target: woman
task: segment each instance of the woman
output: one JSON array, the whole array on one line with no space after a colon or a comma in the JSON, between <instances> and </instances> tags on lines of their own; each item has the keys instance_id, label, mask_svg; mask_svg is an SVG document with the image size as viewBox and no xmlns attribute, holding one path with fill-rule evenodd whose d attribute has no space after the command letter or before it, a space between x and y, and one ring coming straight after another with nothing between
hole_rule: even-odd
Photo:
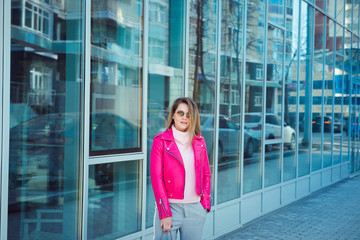
<instances>
[{"instance_id":1,"label":"woman","mask_svg":"<svg viewBox=\"0 0 360 240\"><path fill-rule=\"evenodd\" d=\"M150 162L152 184L156 201L156 207L154 221L154 239L176 239L177 232L180 232L180 239L187 240L195 239L197 240L202 239L202 233L206 215L210 210L211 175L205 142L204 138L200 134L200 118L197 106L195 102L189 98L178 98L172 105L168 120L167 130L155 137L152 147Z\"/></svg>"}]
</instances>

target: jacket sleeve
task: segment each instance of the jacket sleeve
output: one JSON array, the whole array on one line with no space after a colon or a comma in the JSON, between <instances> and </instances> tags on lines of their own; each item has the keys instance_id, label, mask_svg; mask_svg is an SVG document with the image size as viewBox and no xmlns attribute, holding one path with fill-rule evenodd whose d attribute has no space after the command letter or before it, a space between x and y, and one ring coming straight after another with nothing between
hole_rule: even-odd
<instances>
[{"instance_id":1,"label":"jacket sleeve","mask_svg":"<svg viewBox=\"0 0 360 240\"><path fill-rule=\"evenodd\" d=\"M202 168L203 174L203 186L201 199L201 203L204 208L208 210L208 212L210 211L211 207L210 195L211 193L211 173L210 169L209 162L205 141L203 141L203 143L205 147L205 156L203 160L203 170Z\"/></svg>"},{"instance_id":2,"label":"jacket sleeve","mask_svg":"<svg viewBox=\"0 0 360 240\"><path fill-rule=\"evenodd\" d=\"M155 197L157 209L158 209L159 215L160 220L167 217L171 217L172 215L167 195L163 178L164 161L163 152L163 143L160 137L155 137L153 143L151 151L150 160L151 181Z\"/></svg>"}]
</instances>

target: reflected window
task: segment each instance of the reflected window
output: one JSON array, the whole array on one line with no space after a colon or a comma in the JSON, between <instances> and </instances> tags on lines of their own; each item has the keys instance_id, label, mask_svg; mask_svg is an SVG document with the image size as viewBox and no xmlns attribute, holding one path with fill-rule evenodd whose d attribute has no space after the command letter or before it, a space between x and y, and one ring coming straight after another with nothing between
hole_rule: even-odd
<instances>
[{"instance_id":1,"label":"reflected window","mask_svg":"<svg viewBox=\"0 0 360 240\"><path fill-rule=\"evenodd\" d=\"M38 1L10 1L12 10L11 18L11 24L10 89L10 130L8 196L8 210L7 229L8 239L16 240L25 239L77 239L81 231L78 227L81 220L80 185L82 181L80 176L83 146L82 132L84 80L83 38L84 34L84 1L58 1L40 0ZM61 25L62 41L58 42L52 27Z\"/></svg>"},{"instance_id":2,"label":"reflected window","mask_svg":"<svg viewBox=\"0 0 360 240\"><path fill-rule=\"evenodd\" d=\"M112 163L93 165L89 167L88 211L88 232L87 239L115 239L140 230L141 224L141 191L140 186L141 180L141 161L128 161L130 162Z\"/></svg>"},{"instance_id":3,"label":"reflected window","mask_svg":"<svg viewBox=\"0 0 360 240\"><path fill-rule=\"evenodd\" d=\"M197 104L201 114L214 114L216 106L215 104L216 84L216 66L217 32L218 0L209 0L207 1L199 0L190 1L189 28L189 57L188 80L188 96L192 98ZM206 142L210 164L210 168L213 176L214 172L214 158L215 141L214 125L212 125L207 128L206 135L204 132L204 138ZM215 187L213 183L211 187ZM214 179L212 176L212 182ZM202 126L202 131L204 131Z\"/></svg>"},{"instance_id":4,"label":"reflected window","mask_svg":"<svg viewBox=\"0 0 360 240\"><path fill-rule=\"evenodd\" d=\"M313 68L310 60L314 50L313 36L314 32L314 26L313 24L315 15L314 8L304 2L301 2L302 6L301 7L301 33L299 57L300 57L300 80L299 93L300 97L299 114L299 127L298 140L299 144L298 165L299 166L298 173L299 177L309 174L310 170L309 152L311 129L311 122L312 118L311 114L312 100L311 96L312 90L312 74Z\"/></svg>"},{"instance_id":5,"label":"reflected window","mask_svg":"<svg viewBox=\"0 0 360 240\"><path fill-rule=\"evenodd\" d=\"M263 127L261 123L263 119L262 113L263 109L264 62L265 58L264 46L265 40L265 30L266 30L264 9L266 10L264 1L251 0L247 2L246 10L247 12L247 23L245 27L247 32L245 42L246 49L245 70L245 94L245 102L243 105L245 114L244 119L244 141L243 145L244 153L246 153L246 139L254 139L255 151L251 157L245 156L243 168L243 194L258 190L262 188L262 177L263 167L262 169L261 147L262 143L261 138L261 133ZM274 6L279 2L275 1L274 0Z\"/></svg>"},{"instance_id":6,"label":"reflected window","mask_svg":"<svg viewBox=\"0 0 360 240\"><path fill-rule=\"evenodd\" d=\"M91 114L90 121L91 125L90 142L90 155L96 155L140 151L141 147L140 130L141 132L141 80L142 58L140 49L142 41L142 18L138 14L138 5L136 1L129 4L119 0L111 3L113 4L103 4L97 1L92 1L92 13L91 38L92 42L91 69ZM102 14L107 11L110 14ZM127 19L132 19L132 21L127 21Z\"/></svg>"},{"instance_id":7,"label":"reflected window","mask_svg":"<svg viewBox=\"0 0 360 240\"><path fill-rule=\"evenodd\" d=\"M45 9L47 8L42 7L26 1L25 6L25 26L40 33L44 34L48 36L49 36L50 32L49 25L50 27L50 12Z\"/></svg>"}]
</instances>

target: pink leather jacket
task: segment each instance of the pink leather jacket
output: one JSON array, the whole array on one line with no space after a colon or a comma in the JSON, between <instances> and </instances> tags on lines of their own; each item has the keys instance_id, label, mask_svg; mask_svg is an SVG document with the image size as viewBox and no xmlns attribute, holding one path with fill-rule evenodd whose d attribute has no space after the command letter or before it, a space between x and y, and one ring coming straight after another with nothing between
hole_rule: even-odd
<instances>
[{"instance_id":1,"label":"pink leather jacket","mask_svg":"<svg viewBox=\"0 0 360 240\"><path fill-rule=\"evenodd\" d=\"M183 161L179 150L175 142L171 128L158 135L154 139L151 152L150 162L151 178L152 184L160 219L172 216L168 198L175 199L184 199L185 175L185 170ZM201 198L201 205L210 212L211 205L210 201L211 181L211 175L205 141L202 136L194 136L193 142L192 144L195 156L194 160L196 180L196 192Z\"/></svg>"}]
</instances>

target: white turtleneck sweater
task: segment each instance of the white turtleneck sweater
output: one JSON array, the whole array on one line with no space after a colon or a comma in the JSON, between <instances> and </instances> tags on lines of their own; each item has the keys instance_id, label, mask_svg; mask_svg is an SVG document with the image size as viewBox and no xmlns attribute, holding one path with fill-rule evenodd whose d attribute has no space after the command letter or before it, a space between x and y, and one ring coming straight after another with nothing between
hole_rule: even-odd
<instances>
[{"instance_id":1,"label":"white turtleneck sweater","mask_svg":"<svg viewBox=\"0 0 360 240\"><path fill-rule=\"evenodd\" d=\"M200 201L201 197L196 194L196 179L195 172L194 157L194 153L192 145L192 141L190 139L188 132L183 132L176 129L174 125L172 127L173 136L174 138L183 160L185 169L185 180L184 199L169 199L169 203L195 203Z\"/></svg>"}]
</instances>

